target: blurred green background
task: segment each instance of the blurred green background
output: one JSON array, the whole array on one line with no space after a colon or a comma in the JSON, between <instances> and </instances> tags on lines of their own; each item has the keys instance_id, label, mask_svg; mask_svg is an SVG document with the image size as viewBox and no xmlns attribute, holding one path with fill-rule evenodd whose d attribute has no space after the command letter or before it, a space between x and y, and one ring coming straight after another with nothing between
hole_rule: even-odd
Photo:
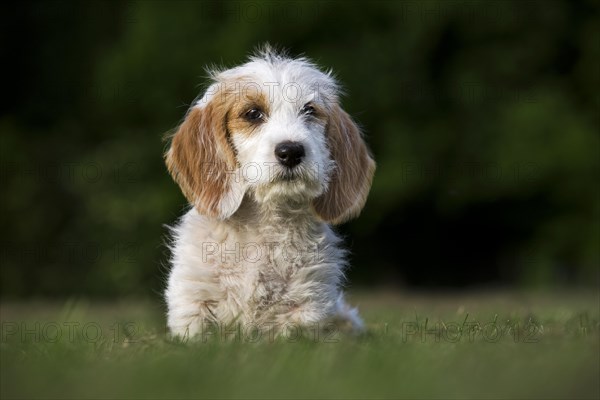
<instances>
[{"instance_id":1,"label":"blurred green background","mask_svg":"<svg viewBox=\"0 0 600 400\"><path fill-rule=\"evenodd\" d=\"M379 166L370 197L361 218L339 228L352 251L350 281L354 287L381 285L421 288L597 286L600 261L599 120L600 54L599 5L597 1L463 1L196 2L192 1L88 2L42 2L3 3L0 14L4 88L0 117L1 297L6 298L76 295L97 296L160 296L167 267L166 228L184 211L185 200L163 167L164 134L177 125L206 82L205 65L232 66L242 62L255 47L266 42L286 48L294 55L304 54L325 68L333 68L347 92L342 105L362 125Z\"/></svg>"}]
</instances>

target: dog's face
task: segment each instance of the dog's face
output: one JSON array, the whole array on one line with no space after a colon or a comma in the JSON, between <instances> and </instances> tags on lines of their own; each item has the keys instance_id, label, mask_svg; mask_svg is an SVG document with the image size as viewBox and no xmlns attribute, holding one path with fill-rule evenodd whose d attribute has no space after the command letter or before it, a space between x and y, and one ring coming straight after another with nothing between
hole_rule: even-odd
<instances>
[{"instance_id":1,"label":"dog's face","mask_svg":"<svg viewBox=\"0 0 600 400\"><path fill-rule=\"evenodd\" d=\"M211 217L225 219L237 210L245 194L250 194L258 203L271 204L297 202L310 202L317 215L327 222L336 223L342 222L358 214L365 203L375 166L357 126L338 104L338 88L332 77L318 70L314 65L303 59L291 59L271 53L265 53L236 68L213 74L214 82L199 101L194 104L174 136L166 158L168 168L188 199L200 213Z\"/></svg>"}]
</instances>

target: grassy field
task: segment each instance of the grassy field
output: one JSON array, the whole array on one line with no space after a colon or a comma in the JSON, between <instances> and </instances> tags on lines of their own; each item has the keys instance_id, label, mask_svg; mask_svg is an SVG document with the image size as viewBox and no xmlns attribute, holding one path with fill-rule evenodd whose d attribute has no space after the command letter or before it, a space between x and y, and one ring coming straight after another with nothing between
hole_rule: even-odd
<instances>
[{"instance_id":1,"label":"grassy field","mask_svg":"<svg viewBox=\"0 0 600 400\"><path fill-rule=\"evenodd\" d=\"M2 399L19 398L317 398L474 398L478 399L533 398L599 398L599 294L591 292L533 293L405 294L356 292L349 297L358 306L370 329L365 336L357 338L334 332L324 335L308 334L301 338L292 330L278 340L242 331L218 332L206 336L204 343L174 342L166 339L162 306L159 302L131 301L108 303L72 299L62 303L35 302L25 303L4 302L0 307L2 326L0 380Z\"/></svg>"}]
</instances>

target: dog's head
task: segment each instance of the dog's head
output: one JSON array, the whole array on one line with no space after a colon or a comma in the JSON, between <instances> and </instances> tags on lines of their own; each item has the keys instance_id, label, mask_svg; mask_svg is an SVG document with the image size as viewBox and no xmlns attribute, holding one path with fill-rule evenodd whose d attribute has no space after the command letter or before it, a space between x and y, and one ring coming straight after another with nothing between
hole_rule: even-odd
<instances>
[{"instance_id":1,"label":"dog's head","mask_svg":"<svg viewBox=\"0 0 600 400\"><path fill-rule=\"evenodd\" d=\"M168 169L189 201L201 214L215 218L225 219L232 215L239 207L245 194L252 195L256 201L264 204L295 201L310 202L319 218L331 223L340 223L358 215L366 200L375 167L358 127L338 103L338 87L331 74L322 72L306 59L293 59L266 49L239 67L212 73L213 82L200 99L190 108L184 121L173 136L166 158Z\"/></svg>"}]
</instances>

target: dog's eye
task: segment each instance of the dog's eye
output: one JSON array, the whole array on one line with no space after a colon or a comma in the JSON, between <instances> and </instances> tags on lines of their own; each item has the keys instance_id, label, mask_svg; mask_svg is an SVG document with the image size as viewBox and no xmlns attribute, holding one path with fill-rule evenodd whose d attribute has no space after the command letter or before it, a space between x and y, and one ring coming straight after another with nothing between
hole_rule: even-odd
<instances>
[{"instance_id":1,"label":"dog's eye","mask_svg":"<svg viewBox=\"0 0 600 400\"><path fill-rule=\"evenodd\" d=\"M308 103L304 105L300 111L301 114L311 116L315 114L316 112L315 108L314 107L311 103Z\"/></svg>"},{"instance_id":2,"label":"dog's eye","mask_svg":"<svg viewBox=\"0 0 600 400\"><path fill-rule=\"evenodd\" d=\"M250 121L255 122L262 120L264 116L263 112L258 109L249 109L244 115L246 119Z\"/></svg>"}]
</instances>

